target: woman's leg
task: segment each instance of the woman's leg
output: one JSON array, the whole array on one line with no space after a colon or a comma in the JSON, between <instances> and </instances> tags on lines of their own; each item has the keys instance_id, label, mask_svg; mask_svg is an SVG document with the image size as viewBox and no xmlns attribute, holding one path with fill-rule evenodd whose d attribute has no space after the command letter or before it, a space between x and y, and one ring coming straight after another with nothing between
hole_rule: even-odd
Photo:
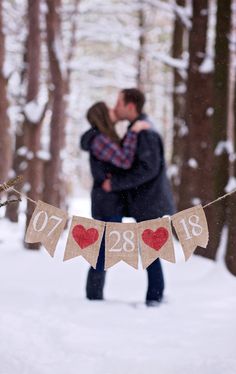
<instances>
[{"instance_id":1,"label":"woman's leg","mask_svg":"<svg viewBox=\"0 0 236 374\"><path fill-rule=\"evenodd\" d=\"M88 273L86 287L86 297L91 300L103 300L103 290L105 283L106 272L104 271L105 257L105 230L104 232L99 253L96 269L90 268ZM108 222L120 222L122 221L122 217L118 216L113 216L115 217L110 217L104 218L101 220Z\"/></svg>"},{"instance_id":2,"label":"woman's leg","mask_svg":"<svg viewBox=\"0 0 236 374\"><path fill-rule=\"evenodd\" d=\"M87 278L86 289L86 297L90 300L103 300L103 288L104 288L106 272L104 271L105 253L105 232L104 232L102 240L98 258L96 269L90 267Z\"/></svg>"},{"instance_id":3,"label":"woman's leg","mask_svg":"<svg viewBox=\"0 0 236 374\"><path fill-rule=\"evenodd\" d=\"M86 291L86 295L87 299L92 300L103 300L103 290L105 281L105 277L106 275L105 271L98 271L91 267L90 268L87 276Z\"/></svg>"}]
</instances>

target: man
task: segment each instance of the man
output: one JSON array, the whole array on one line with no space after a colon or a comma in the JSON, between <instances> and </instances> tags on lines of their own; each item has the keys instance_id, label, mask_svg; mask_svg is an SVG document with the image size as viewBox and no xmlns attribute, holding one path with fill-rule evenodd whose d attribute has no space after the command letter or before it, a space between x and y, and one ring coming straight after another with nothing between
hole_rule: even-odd
<instances>
[{"instance_id":1,"label":"man","mask_svg":"<svg viewBox=\"0 0 236 374\"><path fill-rule=\"evenodd\" d=\"M108 179L104 181L102 187L107 192L118 192L126 194L127 203L126 209L127 215L134 218L138 222L153 219L167 215L172 215L175 210L171 189L166 174L163 145L159 134L152 129L142 130L138 135L138 140L136 154L131 169L127 170L119 170ZM145 102L145 98L142 92L134 88L122 90L119 94L115 108L115 112L119 120L127 120L130 122L129 129L138 120L144 120L148 121L148 117L143 112L143 107ZM157 305L163 300L164 284L164 279L161 264L158 258L147 268L148 278L148 288L146 296L146 305L151 306Z\"/></svg>"}]
</instances>

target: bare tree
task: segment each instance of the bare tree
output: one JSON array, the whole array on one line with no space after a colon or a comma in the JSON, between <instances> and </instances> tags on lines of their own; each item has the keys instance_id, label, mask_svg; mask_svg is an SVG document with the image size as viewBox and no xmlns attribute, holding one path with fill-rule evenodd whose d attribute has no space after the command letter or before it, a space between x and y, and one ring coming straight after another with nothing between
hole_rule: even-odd
<instances>
[{"instance_id":1,"label":"bare tree","mask_svg":"<svg viewBox=\"0 0 236 374\"><path fill-rule=\"evenodd\" d=\"M28 46L27 55L28 53L28 82L25 112L25 120L24 127L27 134L26 138L28 153L27 155L28 161L27 180L30 188L29 187L28 195L32 200L37 201L41 195L43 168L42 160L39 157L38 153L41 147L41 127L45 111L45 107L41 108L40 109L38 99L40 79L40 58L41 40L39 19L40 13L39 7L40 5L40 0L28 0L28 15L29 23ZM27 204L27 212L26 229L30 220L35 207L28 199ZM32 114L33 110L38 110L40 114L35 117ZM38 248L38 246L32 246L30 243L30 248Z\"/></svg>"},{"instance_id":2,"label":"bare tree","mask_svg":"<svg viewBox=\"0 0 236 374\"><path fill-rule=\"evenodd\" d=\"M180 197L180 202L181 210L199 202L204 203L210 201L212 197L212 190L211 186L212 178L210 178L212 167L212 120L208 113L208 109L212 107L212 73L205 69L207 58L206 49L208 22L208 0L202 0L198 1L193 1L193 20L189 40L189 63L186 102L186 112L185 116L187 128L185 139L186 144L182 174Z\"/></svg>"},{"instance_id":3,"label":"bare tree","mask_svg":"<svg viewBox=\"0 0 236 374\"><path fill-rule=\"evenodd\" d=\"M235 230L236 224L236 195L235 193L228 197L227 211L228 233L228 238L225 256L226 265L230 272L234 275L236 275L236 234ZM236 115L236 82L233 83L235 84L234 91L234 150L236 150L236 127L235 123ZM234 156L231 162L233 165L233 177L235 181L236 174L236 161ZM234 59L235 57L235 50L234 52Z\"/></svg>"},{"instance_id":4,"label":"bare tree","mask_svg":"<svg viewBox=\"0 0 236 374\"><path fill-rule=\"evenodd\" d=\"M16 130L15 143L15 151L13 155L13 168L15 175L19 175L20 174L24 176L24 178L22 182L18 184L17 189L20 192L22 189L25 179L26 171L25 166L26 168L26 162L25 155L21 155L20 150L24 145L24 135L22 123L18 125L18 129ZM18 222L19 205L19 201L14 204L10 204L6 206L5 216L12 222ZM14 199L16 195L17 194L13 191L9 191L8 194L8 200Z\"/></svg>"},{"instance_id":5,"label":"bare tree","mask_svg":"<svg viewBox=\"0 0 236 374\"><path fill-rule=\"evenodd\" d=\"M213 114L214 130L213 138L214 144L214 165L213 169L214 173L214 199L224 194L226 185L227 185L229 174L228 152L226 147L227 135L229 87L228 88L229 65L229 37L231 29L231 0L225 0L223 1L217 0L217 20L216 31L215 54L214 90L214 116ZM214 205L215 229L209 244L209 249L212 254L212 257L215 257L220 241L223 226L226 222L226 208L227 200L224 199Z\"/></svg>"},{"instance_id":6,"label":"bare tree","mask_svg":"<svg viewBox=\"0 0 236 374\"><path fill-rule=\"evenodd\" d=\"M208 18L208 0L193 0L193 20L189 38L189 63L186 102L186 113L185 115L187 130L185 137L184 159L182 172L179 207L181 211L193 205L201 204L205 204L213 200L214 196L213 189L213 144L212 140L213 124L212 117L209 113L213 105L213 85L212 64L206 52L207 42ZM207 212L210 235L214 235L215 225L214 215L212 208L208 208ZM209 248L206 250L198 249L195 253L203 255L210 258L214 258L214 254L210 253Z\"/></svg>"},{"instance_id":7,"label":"bare tree","mask_svg":"<svg viewBox=\"0 0 236 374\"><path fill-rule=\"evenodd\" d=\"M178 208L179 202L179 196L181 185L181 172L184 152L184 148L186 144L183 137L186 128L185 123L185 98L186 82L185 71L178 68L174 68L173 85L173 116L174 120L173 129L173 147L171 167L172 169L171 177L175 199ZM173 34L172 47L172 57L176 59L182 59L187 47L185 41L187 39L188 31L182 21L180 17L176 14L175 18ZM176 5L184 7L186 4L186 0L177 0Z\"/></svg>"},{"instance_id":8,"label":"bare tree","mask_svg":"<svg viewBox=\"0 0 236 374\"><path fill-rule=\"evenodd\" d=\"M39 20L40 14L40 0L28 0L28 9L27 13L28 27L28 32L24 57L24 66L21 73L22 84L26 84L27 90L24 100L24 106L22 106L22 113L24 117L23 123L18 124L16 133L15 152L13 166L16 174L24 172L24 182L27 182L29 187L28 196L36 202L40 196L40 189L42 185L42 171L43 164L39 157L39 153L41 146L41 129L42 121L45 111L45 107L40 111L38 100L40 76L40 58L41 40ZM6 215L13 221L18 221L18 204L7 206ZM26 229L35 207L29 200L27 200ZM24 243L25 247L33 249L39 249L38 244L29 244ZM18 190L22 190L22 185L19 185ZM22 162L24 164L23 171L21 169ZM11 192L10 195L15 194ZM23 154L20 153L24 150Z\"/></svg>"},{"instance_id":9,"label":"bare tree","mask_svg":"<svg viewBox=\"0 0 236 374\"><path fill-rule=\"evenodd\" d=\"M25 145L25 141L24 120L22 123L21 116L16 123L15 142L15 146L13 150L13 160L12 167L15 175L23 175L23 180L18 184L17 189L19 192L22 190L24 183L27 179L27 169L28 163L26 158ZM23 61L20 72L20 82L21 86L24 85L27 80L27 68L28 64L27 59L28 59L27 46L28 37L25 42L25 46L24 50ZM12 222L18 222L19 206L20 204L16 202L15 204L10 204L6 206L5 216ZM16 98L17 105L21 106L21 113L23 117L23 108L22 106L25 101L25 97L21 92ZM16 194L14 191L8 191L8 200L15 198Z\"/></svg>"},{"instance_id":10,"label":"bare tree","mask_svg":"<svg viewBox=\"0 0 236 374\"><path fill-rule=\"evenodd\" d=\"M50 71L52 87L51 91L52 105L52 113L50 127L51 131L50 140L50 160L46 163L45 184L45 189L44 200L53 205L63 207L65 204L65 182L62 173L62 152L65 146L66 105L66 96L69 92L69 86L70 82L71 70L68 63L68 59L72 59L76 42L76 38L75 38L78 9L79 0L74 0L74 9L75 13L72 19L71 36L69 46L69 52L67 58L67 60L61 42L61 19L60 14L61 0L47 0L48 11L46 16L47 34L47 46L48 50Z\"/></svg>"},{"instance_id":11,"label":"bare tree","mask_svg":"<svg viewBox=\"0 0 236 374\"><path fill-rule=\"evenodd\" d=\"M0 161L0 181L4 182L7 179L9 171L11 167L12 159L12 147L10 131L10 122L9 118L7 114L8 105L7 92L7 80L4 74L5 45L5 38L3 28L3 17L2 6L3 0L0 0L0 99L0 124L1 122L0 131L0 152L1 156Z\"/></svg>"},{"instance_id":12,"label":"bare tree","mask_svg":"<svg viewBox=\"0 0 236 374\"><path fill-rule=\"evenodd\" d=\"M140 33L139 42L138 61L137 74L137 84L138 88L145 92L145 84L144 80L145 80L144 74L145 56L145 52L144 54L145 48L145 34L144 30L145 24L145 16L143 6L142 7L143 2L141 0L140 4L140 8L138 12L139 24L139 29Z\"/></svg>"}]
</instances>

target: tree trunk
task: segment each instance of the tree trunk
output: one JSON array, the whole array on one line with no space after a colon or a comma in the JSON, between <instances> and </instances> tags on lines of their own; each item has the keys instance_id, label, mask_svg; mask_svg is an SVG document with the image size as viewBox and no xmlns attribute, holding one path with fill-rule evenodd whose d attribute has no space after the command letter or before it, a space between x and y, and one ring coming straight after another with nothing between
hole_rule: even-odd
<instances>
[{"instance_id":1,"label":"tree trunk","mask_svg":"<svg viewBox=\"0 0 236 374\"><path fill-rule=\"evenodd\" d=\"M22 190L24 183L27 179L27 169L28 163L26 158L26 154L21 151L25 149L26 139L25 140L26 135L23 124L24 123L19 122L17 124L15 136L15 147L13 157L13 168L15 176L22 175L23 179L22 183L17 185L17 189L19 192ZM18 218L19 210L20 203L15 203L13 204L7 204L6 209L5 216L12 222L18 222ZM28 62L27 60L28 56L28 52L27 41L26 41L24 57L22 66L21 75L21 84L25 84L24 83L26 79ZM16 197L16 193L13 191L8 191L8 198L9 200ZM20 105L22 98L21 93L17 99L18 104Z\"/></svg>"},{"instance_id":2,"label":"tree trunk","mask_svg":"<svg viewBox=\"0 0 236 374\"><path fill-rule=\"evenodd\" d=\"M40 0L28 0L28 8L29 30L27 47L28 67L27 75L28 81L26 105L37 105L38 94L39 90L40 66L40 60L41 38L39 24L39 20L40 12L39 8L40 4ZM41 145L41 132L42 116L39 118L33 119L31 113L30 115L25 113L24 129L26 133L26 146L28 150L27 156L28 162L27 177L27 181L30 187L28 195L32 200L36 201L39 199L42 186L42 162L39 158L38 155ZM27 209L26 230L27 228L35 207L28 199L27 201ZM39 244L29 244L25 243L25 247L32 249L39 249Z\"/></svg>"},{"instance_id":3,"label":"tree trunk","mask_svg":"<svg viewBox=\"0 0 236 374\"><path fill-rule=\"evenodd\" d=\"M228 202L227 206L228 206L227 210L228 230L228 238L225 257L226 266L231 273L236 276L236 233L235 229L236 225L236 193L233 194L227 198ZM236 84L235 82L234 104L234 149L236 149L236 128L235 124L236 114ZM234 159L234 179L236 175L236 162Z\"/></svg>"},{"instance_id":4,"label":"tree trunk","mask_svg":"<svg viewBox=\"0 0 236 374\"><path fill-rule=\"evenodd\" d=\"M47 41L51 79L53 87L52 98L53 104L52 108L51 127L50 154L51 157L46 166L44 200L50 204L59 207L63 204L61 193L65 188L61 188L62 180L62 163L61 152L64 146L65 140L65 133L64 129L65 125L65 94L67 91L67 72L63 64L62 47L60 44L60 34L61 22L59 13L60 4L60 0L47 0L48 11L46 16L47 32Z\"/></svg>"},{"instance_id":5,"label":"tree trunk","mask_svg":"<svg viewBox=\"0 0 236 374\"><path fill-rule=\"evenodd\" d=\"M212 196L212 188L210 188L213 178L209 178L212 168L212 121L211 117L207 115L208 109L212 107L212 73L201 71L206 54L206 44L208 21L207 12L203 12L208 8L208 0L195 0L193 3L193 20L192 27L189 38L189 63L186 102L186 111L185 118L188 131L184 138L185 142L184 164L182 174L180 197L180 204L181 210L187 208L200 202L204 203L209 202Z\"/></svg>"},{"instance_id":6,"label":"tree trunk","mask_svg":"<svg viewBox=\"0 0 236 374\"><path fill-rule=\"evenodd\" d=\"M219 150L219 145L227 141L228 107L228 98L229 88L228 84L229 74L229 37L231 29L231 0L217 0L217 20L216 31L215 54L214 90L214 112L213 119L214 131L213 135L214 147L214 165L213 169L214 173L213 177L214 183L214 199L218 198L219 196L224 195L229 176L229 165L228 154L226 148L217 154L216 150ZM210 238L208 249L210 251L212 258L215 258L220 241L223 226L226 222L227 199L223 199L212 206L214 213L215 228L214 233Z\"/></svg>"},{"instance_id":7,"label":"tree trunk","mask_svg":"<svg viewBox=\"0 0 236 374\"><path fill-rule=\"evenodd\" d=\"M145 57L144 49L145 45L145 37L144 33L145 19L144 10L140 2L140 8L138 13L139 17L139 29L140 33L139 42L138 61L137 86L141 91L145 92L145 79L144 75Z\"/></svg>"},{"instance_id":8,"label":"tree trunk","mask_svg":"<svg viewBox=\"0 0 236 374\"><path fill-rule=\"evenodd\" d=\"M185 103L186 97L185 93L186 79L184 79L183 74L184 72L174 67L173 96L172 95L173 103L173 116L174 120L173 127L173 147L171 167L172 172L171 177L175 201L178 209L179 207L179 196L181 185L181 174L184 151L185 143L183 136L185 128ZM172 45L172 57L178 59L183 58L183 53L185 49L184 40L188 31L186 29L181 21L179 17L176 16L174 26ZM185 0L177 0L176 5L184 7L186 2Z\"/></svg>"},{"instance_id":9,"label":"tree trunk","mask_svg":"<svg viewBox=\"0 0 236 374\"><path fill-rule=\"evenodd\" d=\"M26 181L25 175L26 161L25 156L20 154L20 150L24 145L24 133L23 135L22 129L18 129L16 134L15 141L15 152L13 158L13 166L14 174L17 175L23 175L23 181L17 185L16 189L20 192L22 189L25 179ZM16 202L13 204L9 204L6 206L6 210L5 215L11 222L18 222L18 218L20 202ZM14 198L18 197L14 191L9 191L8 194L8 200L14 199Z\"/></svg>"},{"instance_id":10,"label":"tree trunk","mask_svg":"<svg viewBox=\"0 0 236 374\"><path fill-rule=\"evenodd\" d=\"M198 204L205 204L213 200L214 195L213 190L213 149L212 134L213 128L212 117L208 114L213 105L213 76L210 71L203 68L206 63L206 51L208 24L208 0L193 0L193 20L192 27L189 38L189 63L186 102L186 123L188 131L185 137L184 160L182 172L179 208L182 210ZM210 238L214 233L215 225L213 209L209 207L206 211L208 220ZM195 252L209 258L215 258L207 247L207 250L199 249Z\"/></svg>"},{"instance_id":11,"label":"tree trunk","mask_svg":"<svg viewBox=\"0 0 236 374\"><path fill-rule=\"evenodd\" d=\"M3 24L2 5L3 1L0 0L0 125L1 123L0 130L0 155L1 153L0 162L0 183L4 182L8 179L8 175L11 167L12 159L12 149L10 129L10 122L9 118L7 114L8 107L7 90L7 80L4 76L3 69L4 65L5 53L5 38L3 30Z\"/></svg>"}]
</instances>

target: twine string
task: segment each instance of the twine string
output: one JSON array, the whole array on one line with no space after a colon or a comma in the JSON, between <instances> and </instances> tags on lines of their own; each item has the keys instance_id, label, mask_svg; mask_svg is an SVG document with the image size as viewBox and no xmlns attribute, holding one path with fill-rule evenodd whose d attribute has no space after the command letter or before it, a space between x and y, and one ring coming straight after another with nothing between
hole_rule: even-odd
<instances>
[{"instance_id":1,"label":"twine string","mask_svg":"<svg viewBox=\"0 0 236 374\"><path fill-rule=\"evenodd\" d=\"M2 189L6 192L9 191L13 191L20 195L21 196L25 198L36 205L37 205L37 202L34 200L30 198L23 193L17 190L12 186L10 185L6 182L0 185Z\"/></svg>"},{"instance_id":2,"label":"twine string","mask_svg":"<svg viewBox=\"0 0 236 374\"><path fill-rule=\"evenodd\" d=\"M37 205L37 202L34 200L25 195L24 193L20 192L14 188L11 188L11 190L17 193L23 197L36 205Z\"/></svg>"},{"instance_id":3,"label":"twine string","mask_svg":"<svg viewBox=\"0 0 236 374\"><path fill-rule=\"evenodd\" d=\"M17 190L11 186L10 187L6 181L5 183L1 184L0 187L5 191L9 190L9 189L17 193L21 196L28 200L34 204L37 205L37 202L34 200L30 198L23 193ZM208 203L203 206L203 209L217 202L226 198L226 197L231 195L235 193L236 191L236 187L235 189L223 195L212 201Z\"/></svg>"},{"instance_id":4,"label":"twine string","mask_svg":"<svg viewBox=\"0 0 236 374\"><path fill-rule=\"evenodd\" d=\"M234 194L236 191L236 189L233 190L221 196L214 200L203 206L203 208L205 208L225 198L230 195Z\"/></svg>"}]
</instances>

